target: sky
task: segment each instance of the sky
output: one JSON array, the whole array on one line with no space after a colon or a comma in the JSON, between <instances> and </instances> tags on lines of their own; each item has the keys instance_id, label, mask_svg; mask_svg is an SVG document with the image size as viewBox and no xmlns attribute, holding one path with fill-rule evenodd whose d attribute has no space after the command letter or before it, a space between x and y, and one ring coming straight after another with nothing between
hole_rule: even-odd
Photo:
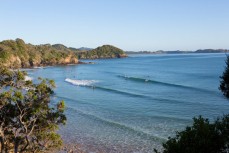
<instances>
[{"instance_id":1,"label":"sky","mask_svg":"<svg viewBox=\"0 0 229 153\"><path fill-rule=\"evenodd\" d=\"M106 44L114 45L126 51L139 51L146 50L150 51L163 50L193 50L210 48L215 49L229 49L229 0L0 0L0 41L8 39L22 38L26 43L39 44L44 44L48 43L53 44L60 43L70 47L87 47L94 48Z\"/></svg>"}]
</instances>

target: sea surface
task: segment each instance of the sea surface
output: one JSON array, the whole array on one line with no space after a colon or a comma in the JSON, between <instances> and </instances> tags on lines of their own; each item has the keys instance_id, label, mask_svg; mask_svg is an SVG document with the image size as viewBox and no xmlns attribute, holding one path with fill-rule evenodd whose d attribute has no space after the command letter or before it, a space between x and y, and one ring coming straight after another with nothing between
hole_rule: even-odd
<instances>
[{"instance_id":1,"label":"sea surface","mask_svg":"<svg viewBox=\"0 0 229 153\"><path fill-rule=\"evenodd\" d=\"M168 136L174 136L176 131L182 130L188 125L192 125L192 118L201 115L213 120L222 115L229 113L229 101L225 99L219 90L219 76L224 72L226 55L224 54L176 54L172 55L131 55L127 58L117 59L111 59L93 60L94 64L87 64L63 66L50 67L28 70L29 76L35 80L38 77L54 79L57 86L54 97L52 99L53 104L60 100L64 100L66 104L67 126L61 126L59 131L64 139L65 143L72 143L79 144L82 149L87 152L118 152L149 153L153 152L153 148L161 149L161 144L167 140Z\"/></svg>"}]
</instances>

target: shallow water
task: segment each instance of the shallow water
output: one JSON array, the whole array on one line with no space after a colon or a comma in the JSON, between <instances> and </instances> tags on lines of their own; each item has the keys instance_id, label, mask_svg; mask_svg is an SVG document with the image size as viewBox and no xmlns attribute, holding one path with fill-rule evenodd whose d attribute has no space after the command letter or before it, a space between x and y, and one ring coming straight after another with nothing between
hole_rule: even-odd
<instances>
[{"instance_id":1,"label":"shallow water","mask_svg":"<svg viewBox=\"0 0 229 153\"><path fill-rule=\"evenodd\" d=\"M229 103L222 95L218 89L219 83L219 77L224 71L226 54L179 54L175 55L132 55L128 58L120 59L94 60L95 64L76 65L66 66L51 67L40 69L36 69L28 71L30 77L34 79L39 76L56 80L57 87L52 103L64 99L67 107L66 112L68 119L67 126L61 127L60 131L66 143L80 143L85 151L100 152L152 152L153 148L161 148L161 143L165 141L168 136L173 136L177 130L182 130L187 125L192 124L192 117L200 115L213 119L223 114L229 113Z\"/></svg>"}]
</instances>

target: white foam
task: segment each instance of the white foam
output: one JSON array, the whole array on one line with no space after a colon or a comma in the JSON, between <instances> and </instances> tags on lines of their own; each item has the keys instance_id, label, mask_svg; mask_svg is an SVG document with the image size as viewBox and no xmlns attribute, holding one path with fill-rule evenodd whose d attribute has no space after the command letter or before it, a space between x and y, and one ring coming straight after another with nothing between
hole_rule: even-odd
<instances>
[{"instance_id":1,"label":"white foam","mask_svg":"<svg viewBox=\"0 0 229 153\"><path fill-rule=\"evenodd\" d=\"M65 78L65 81L74 85L79 86L89 86L97 82L96 80L75 80L67 78L66 80Z\"/></svg>"},{"instance_id":2,"label":"white foam","mask_svg":"<svg viewBox=\"0 0 229 153\"><path fill-rule=\"evenodd\" d=\"M32 81L34 79L32 77L26 76L25 77L25 81Z\"/></svg>"},{"instance_id":3,"label":"white foam","mask_svg":"<svg viewBox=\"0 0 229 153\"><path fill-rule=\"evenodd\" d=\"M41 66L41 67L36 66L32 68L37 69L42 69L45 68Z\"/></svg>"}]
</instances>

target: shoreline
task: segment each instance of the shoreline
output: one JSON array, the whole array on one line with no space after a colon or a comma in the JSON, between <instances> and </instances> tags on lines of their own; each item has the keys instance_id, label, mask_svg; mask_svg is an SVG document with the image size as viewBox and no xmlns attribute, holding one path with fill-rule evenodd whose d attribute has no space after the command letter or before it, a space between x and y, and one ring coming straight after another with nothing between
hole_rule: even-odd
<instances>
[{"instance_id":1,"label":"shoreline","mask_svg":"<svg viewBox=\"0 0 229 153\"><path fill-rule=\"evenodd\" d=\"M30 69L44 69L49 67L62 66L69 66L76 65L89 64L93 64L95 63L91 62L86 63L88 62L83 62L79 61L79 63L75 63L61 64L46 65L33 66L27 67L13 68L9 68L13 70L18 69L23 69L21 70L25 69L23 70Z\"/></svg>"},{"instance_id":2,"label":"shoreline","mask_svg":"<svg viewBox=\"0 0 229 153\"><path fill-rule=\"evenodd\" d=\"M107 144L97 142L96 140L90 140L92 141L85 142L79 143L81 142L74 142L64 143L63 147L59 150L57 150L50 153L87 153L91 152L92 153L111 153L124 152L128 152L132 153L136 152L140 152L144 153L151 152L156 148L157 150L162 151L162 144L161 146L157 146L150 148L145 148L145 146L144 145L137 147L133 144L115 144L115 143L107 145ZM77 141L76 139L75 141Z\"/></svg>"},{"instance_id":3,"label":"shoreline","mask_svg":"<svg viewBox=\"0 0 229 153\"><path fill-rule=\"evenodd\" d=\"M64 146L57 152L60 153L85 153L87 152L83 151L82 146L79 144L75 144L71 143L73 144L69 143L71 144L64 144ZM52 152L55 153L55 152L56 151Z\"/></svg>"},{"instance_id":4,"label":"shoreline","mask_svg":"<svg viewBox=\"0 0 229 153\"><path fill-rule=\"evenodd\" d=\"M74 65L89 64L97 64L94 62L85 62L79 61L78 63L74 63L58 64L42 64L35 66L23 67L13 68L9 68L13 70L18 69L40 69L49 67L60 66L70 66ZM128 56L121 56L123 57L115 58L101 58L85 59L80 59L83 60L98 60L102 59L100 60L107 59L115 59L124 58L128 58Z\"/></svg>"}]
</instances>

